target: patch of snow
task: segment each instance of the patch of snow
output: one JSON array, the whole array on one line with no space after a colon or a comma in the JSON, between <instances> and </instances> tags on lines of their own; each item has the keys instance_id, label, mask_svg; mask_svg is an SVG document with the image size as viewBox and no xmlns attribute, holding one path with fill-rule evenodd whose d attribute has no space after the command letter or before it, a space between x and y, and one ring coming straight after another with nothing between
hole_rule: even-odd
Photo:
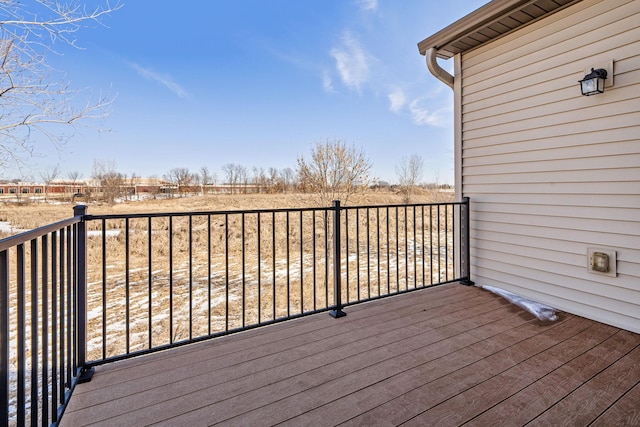
<instances>
[{"instance_id":1,"label":"patch of snow","mask_svg":"<svg viewBox=\"0 0 640 427\"><path fill-rule=\"evenodd\" d=\"M110 229L104 231L104 235L107 237L118 237L121 233L122 230L118 229ZM98 237L103 235L103 231L101 230L89 230L91 231L87 231L87 236L90 237Z\"/></svg>"}]
</instances>

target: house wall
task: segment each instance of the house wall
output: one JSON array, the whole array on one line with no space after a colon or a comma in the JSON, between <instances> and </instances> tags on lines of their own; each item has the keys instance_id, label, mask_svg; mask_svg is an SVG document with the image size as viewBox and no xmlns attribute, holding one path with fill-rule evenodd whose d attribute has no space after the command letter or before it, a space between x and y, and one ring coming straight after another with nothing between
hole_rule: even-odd
<instances>
[{"instance_id":1,"label":"house wall","mask_svg":"<svg viewBox=\"0 0 640 427\"><path fill-rule=\"evenodd\" d=\"M498 286L566 311L640 333L640 0L584 0L551 16L457 57L456 90L462 117L459 127L462 195L472 200L472 278L477 284ZM613 60L613 85L597 96L581 96L578 82L591 67L602 68ZM589 247L613 249L617 252L617 277L588 272L586 251Z\"/></svg>"}]
</instances>

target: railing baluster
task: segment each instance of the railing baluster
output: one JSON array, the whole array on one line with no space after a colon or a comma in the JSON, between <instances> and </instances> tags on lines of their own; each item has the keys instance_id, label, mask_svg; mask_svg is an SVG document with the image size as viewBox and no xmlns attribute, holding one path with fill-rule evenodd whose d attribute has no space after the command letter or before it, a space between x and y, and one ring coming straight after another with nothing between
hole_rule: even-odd
<instances>
[{"instance_id":1,"label":"railing baluster","mask_svg":"<svg viewBox=\"0 0 640 427\"><path fill-rule=\"evenodd\" d=\"M77 231L76 225L67 227L67 240L66 244L67 262L67 280L65 285L66 305L65 313L66 315L66 364L65 362L66 375L65 380L67 385L71 384L74 366L74 357L75 351L73 347L73 339L76 331L74 323L74 318L73 309L75 296L74 287L77 280L75 266L76 261L75 250L75 236L74 231Z\"/></svg>"},{"instance_id":2,"label":"railing baluster","mask_svg":"<svg viewBox=\"0 0 640 427\"><path fill-rule=\"evenodd\" d=\"M366 233L367 239L366 237L367 253L367 297L371 299L371 263L370 248L371 250L370 237L371 232L370 225L370 212L369 208L366 208Z\"/></svg>"},{"instance_id":3,"label":"railing baluster","mask_svg":"<svg viewBox=\"0 0 640 427\"><path fill-rule=\"evenodd\" d=\"M380 238L380 209L378 206L376 209L376 224L377 236L376 241L377 251L376 249L377 255L377 276L378 292L378 296L382 295L381 294L381 271Z\"/></svg>"},{"instance_id":4,"label":"railing baluster","mask_svg":"<svg viewBox=\"0 0 640 427\"><path fill-rule=\"evenodd\" d=\"M9 334L10 328L9 303L10 293L9 289L10 279L10 258L8 249L0 251L0 395L6 396L5 400L0 398L0 423L3 425L9 425L9 408L10 384L9 367L11 363L10 358L10 343Z\"/></svg>"},{"instance_id":5,"label":"railing baluster","mask_svg":"<svg viewBox=\"0 0 640 427\"><path fill-rule=\"evenodd\" d=\"M17 425L25 425L25 406L26 398L25 394L26 380L26 358L25 354L26 336L26 308L25 289L26 285L25 268L25 248L24 244L18 244L16 248L17 300L17 338L16 342L17 350L16 354L17 362ZM8 339L9 334L5 335Z\"/></svg>"},{"instance_id":6,"label":"railing baluster","mask_svg":"<svg viewBox=\"0 0 640 427\"><path fill-rule=\"evenodd\" d=\"M434 269L433 260L433 205L429 206L429 235L430 249L429 254L430 270L430 284L433 284L433 267Z\"/></svg>"},{"instance_id":7,"label":"railing baluster","mask_svg":"<svg viewBox=\"0 0 640 427\"><path fill-rule=\"evenodd\" d=\"M211 335L212 333L212 280L211 282L212 271L211 267L212 261L212 257L211 248L212 244L211 237L211 214L208 214L207 217L207 286L208 290L207 299L208 330L208 334Z\"/></svg>"},{"instance_id":8,"label":"railing baluster","mask_svg":"<svg viewBox=\"0 0 640 427\"><path fill-rule=\"evenodd\" d=\"M52 351L51 364L51 414L53 423L57 421L58 382L58 338L59 334L58 327L58 297L57 293L58 277L58 253L57 240L58 236L56 231L51 233L51 347Z\"/></svg>"},{"instance_id":9,"label":"railing baluster","mask_svg":"<svg viewBox=\"0 0 640 427\"><path fill-rule=\"evenodd\" d=\"M173 297L174 293L173 289L174 285L173 252L173 215L170 215L169 218L168 233L169 245L169 323L170 343L176 342L177 325L174 331L174 317L173 313L174 303Z\"/></svg>"},{"instance_id":10,"label":"railing baluster","mask_svg":"<svg viewBox=\"0 0 640 427\"><path fill-rule=\"evenodd\" d=\"M188 304L189 312L189 340L193 339L193 216L189 214L188 219L188 254L189 262L188 260L189 270L189 306Z\"/></svg>"},{"instance_id":11,"label":"railing baluster","mask_svg":"<svg viewBox=\"0 0 640 427\"><path fill-rule=\"evenodd\" d=\"M276 308L277 304L276 293L277 289L276 284L276 231L276 212L272 210L272 317L275 321L277 315L276 314Z\"/></svg>"},{"instance_id":12,"label":"railing baluster","mask_svg":"<svg viewBox=\"0 0 640 427\"><path fill-rule=\"evenodd\" d=\"M398 207L395 207L395 228L396 252L395 256L396 262L396 283L399 292L400 290L400 274L399 276L400 268L399 261L400 257L399 248L399 216Z\"/></svg>"},{"instance_id":13,"label":"railing baluster","mask_svg":"<svg viewBox=\"0 0 640 427\"><path fill-rule=\"evenodd\" d=\"M448 269L449 264L448 237L448 225L449 209L449 205L444 205L445 211L445 235L444 233L445 239L444 247L445 257L445 281L449 281L449 267Z\"/></svg>"},{"instance_id":14,"label":"railing baluster","mask_svg":"<svg viewBox=\"0 0 640 427\"><path fill-rule=\"evenodd\" d=\"M42 399L41 411L42 427L48 426L49 414L48 415L49 386L49 375L48 371L49 363L49 324L48 320L49 316L48 309L49 302L48 287L48 271L49 267L48 258L49 254L48 249L48 234L41 237L41 254L42 258L41 265L41 290L42 294L41 311L42 320L41 331L42 358L41 361L41 393Z\"/></svg>"},{"instance_id":15,"label":"railing baluster","mask_svg":"<svg viewBox=\"0 0 640 427\"><path fill-rule=\"evenodd\" d=\"M301 209L299 212L299 224L300 256L300 314L304 313L304 275L305 271L304 262L304 248L303 243L304 245L303 232L303 212Z\"/></svg>"},{"instance_id":16,"label":"railing baluster","mask_svg":"<svg viewBox=\"0 0 640 427\"><path fill-rule=\"evenodd\" d=\"M424 204L421 208L421 235L422 239L421 246L421 253L422 275L422 286L426 286L425 271L425 262L426 258L425 253L425 221Z\"/></svg>"},{"instance_id":17,"label":"railing baluster","mask_svg":"<svg viewBox=\"0 0 640 427\"><path fill-rule=\"evenodd\" d=\"M225 232L225 295L225 332L229 330L229 222L228 215L226 212L224 216L225 220L224 228Z\"/></svg>"},{"instance_id":18,"label":"railing baluster","mask_svg":"<svg viewBox=\"0 0 640 427\"><path fill-rule=\"evenodd\" d=\"M346 297L347 302L351 301L350 296L350 292L349 269L349 224L348 220L349 216L349 210L345 210L345 257L346 263L345 267Z\"/></svg>"},{"instance_id":19,"label":"railing baluster","mask_svg":"<svg viewBox=\"0 0 640 427\"><path fill-rule=\"evenodd\" d=\"M125 350L127 354L131 352L130 331L130 260L130 219L126 217L125 222ZM171 325L168 332L171 336Z\"/></svg>"},{"instance_id":20,"label":"railing baluster","mask_svg":"<svg viewBox=\"0 0 640 427\"><path fill-rule=\"evenodd\" d=\"M413 206L413 289L416 289L418 286L418 258L416 248L418 238L416 234L416 225L417 221L416 214L416 206Z\"/></svg>"},{"instance_id":21,"label":"railing baluster","mask_svg":"<svg viewBox=\"0 0 640 427\"><path fill-rule=\"evenodd\" d=\"M441 236L442 238L441 222L442 214L441 209L442 205L438 205L437 210L438 211L437 224L438 232L437 236L438 256L438 282L442 281L442 249Z\"/></svg>"},{"instance_id":22,"label":"railing baluster","mask_svg":"<svg viewBox=\"0 0 640 427\"><path fill-rule=\"evenodd\" d=\"M408 249L408 207L404 205L403 209L404 215L404 246L405 263L404 261L405 269L405 290L409 290L409 263L408 254L409 256Z\"/></svg>"},{"instance_id":23,"label":"railing baluster","mask_svg":"<svg viewBox=\"0 0 640 427\"><path fill-rule=\"evenodd\" d=\"M65 286L66 274L68 274L65 270L65 260L69 255L65 252L66 228L61 228L59 238L60 251L59 268L60 268L59 281L59 346L58 350L59 354L59 385L58 397L59 395L58 405L64 404L64 393L65 395L64 379L66 362L65 355L65 313L64 309L65 305Z\"/></svg>"},{"instance_id":24,"label":"railing baluster","mask_svg":"<svg viewBox=\"0 0 640 427\"><path fill-rule=\"evenodd\" d=\"M316 212L314 209L311 213L312 217L311 219L312 227L312 251L313 263L312 267L313 281L313 309L316 310L317 304L317 287L316 289L317 283L316 270L317 262L316 255L317 257L316 236Z\"/></svg>"},{"instance_id":25,"label":"railing baluster","mask_svg":"<svg viewBox=\"0 0 640 427\"><path fill-rule=\"evenodd\" d=\"M102 358L106 358L107 337L106 333L107 325L107 314L106 310L107 304L107 274L106 269L107 261L106 238L107 229L106 228L106 219L101 219L101 234L102 256Z\"/></svg>"},{"instance_id":26,"label":"railing baluster","mask_svg":"<svg viewBox=\"0 0 640 427\"><path fill-rule=\"evenodd\" d=\"M329 228L328 219L328 215L329 211L324 209L324 234L325 242L324 246L325 250L325 284L325 307L329 306L329 262L329 243L328 226Z\"/></svg>"},{"instance_id":27,"label":"railing baluster","mask_svg":"<svg viewBox=\"0 0 640 427\"><path fill-rule=\"evenodd\" d=\"M290 289L290 223L289 211L286 212L286 260L287 280L286 284L287 294L287 317L291 316L290 315L290 294L291 296Z\"/></svg>"},{"instance_id":28,"label":"railing baluster","mask_svg":"<svg viewBox=\"0 0 640 427\"><path fill-rule=\"evenodd\" d=\"M389 207L386 207L386 259L387 281L387 287L388 293L390 293L391 285L391 271L390 250L389 221Z\"/></svg>"},{"instance_id":29,"label":"railing baluster","mask_svg":"<svg viewBox=\"0 0 640 427\"><path fill-rule=\"evenodd\" d=\"M147 225L147 274L148 278L147 291L147 319L148 347L149 349L153 348L153 334L152 330L153 326L153 303L152 299L153 291L153 279L152 252L152 218L148 216Z\"/></svg>"},{"instance_id":30,"label":"railing baluster","mask_svg":"<svg viewBox=\"0 0 640 427\"><path fill-rule=\"evenodd\" d=\"M261 238L262 240L261 231L261 216L259 211L257 214L257 269L258 303L258 307L257 311L258 317L258 324L261 324L261 313L262 309L261 292L262 283L261 282Z\"/></svg>"},{"instance_id":31,"label":"railing baluster","mask_svg":"<svg viewBox=\"0 0 640 427\"><path fill-rule=\"evenodd\" d=\"M357 299L360 300L361 298L361 294L360 271L360 218L359 213L361 209L357 208L355 209L356 215L356 268L357 274L356 272L357 280Z\"/></svg>"},{"instance_id":32,"label":"railing baluster","mask_svg":"<svg viewBox=\"0 0 640 427\"><path fill-rule=\"evenodd\" d=\"M246 238L245 229L245 215L244 211L241 215L241 243L242 245L241 249L242 283L242 327L244 328L246 325L246 321L245 317L246 311L246 270L245 261L246 257L245 248L245 236Z\"/></svg>"},{"instance_id":33,"label":"railing baluster","mask_svg":"<svg viewBox=\"0 0 640 427\"><path fill-rule=\"evenodd\" d=\"M30 261L29 272L31 279L31 293L30 297L31 303L31 315L30 320L31 330L30 334L31 338L31 378L30 376L31 383L30 387L31 395L30 407L31 409L31 426L36 425L38 417L38 354L39 350L38 333L38 274L37 269L38 263L37 246L37 239L32 239L30 247Z\"/></svg>"}]
</instances>

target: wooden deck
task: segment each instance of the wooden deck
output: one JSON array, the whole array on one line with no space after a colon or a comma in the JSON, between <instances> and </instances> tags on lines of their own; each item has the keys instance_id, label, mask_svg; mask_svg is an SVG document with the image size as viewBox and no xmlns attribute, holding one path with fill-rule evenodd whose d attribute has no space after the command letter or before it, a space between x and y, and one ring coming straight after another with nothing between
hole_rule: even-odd
<instances>
[{"instance_id":1,"label":"wooden deck","mask_svg":"<svg viewBox=\"0 0 640 427\"><path fill-rule=\"evenodd\" d=\"M64 426L97 425L140 426L153 424L195 427L205 425L265 426L279 424L294 426L392 426L399 425L428 426L469 425L480 426L525 425L544 426L557 425L640 426L640 335L564 313L557 322L544 323L501 298L478 288L452 284L346 308L347 316L337 319L321 314L96 368L93 380L77 387L60 425Z\"/></svg>"}]
</instances>

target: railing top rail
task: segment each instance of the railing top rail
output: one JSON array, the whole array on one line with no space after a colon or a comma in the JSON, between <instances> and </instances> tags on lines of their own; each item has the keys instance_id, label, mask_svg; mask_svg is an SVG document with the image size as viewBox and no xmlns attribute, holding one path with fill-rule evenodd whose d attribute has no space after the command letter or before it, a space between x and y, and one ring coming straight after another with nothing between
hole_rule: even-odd
<instances>
[{"instance_id":1,"label":"railing top rail","mask_svg":"<svg viewBox=\"0 0 640 427\"><path fill-rule=\"evenodd\" d=\"M164 217L197 216L214 215L237 214L280 213L293 212L322 211L333 210L335 207L330 206L326 207L288 208L266 209L245 209L210 211L198 211L166 212L108 214L91 214L85 215L85 220L119 219L134 218ZM461 205L466 202L462 201L460 202L415 203L414 204L376 205L340 206L342 210L347 209L351 210L360 209L393 208L430 206Z\"/></svg>"},{"instance_id":2,"label":"railing top rail","mask_svg":"<svg viewBox=\"0 0 640 427\"><path fill-rule=\"evenodd\" d=\"M74 217L50 224L9 237L0 240L0 252L4 251L16 246L61 229L68 226L76 224L82 220L82 216L74 216Z\"/></svg>"},{"instance_id":3,"label":"railing top rail","mask_svg":"<svg viewBox=\"0 0 640 427\"><path fill-rule=\"evenodd\" d=\"M386 208L399 208L429 206L460 205L464 205L466 201L460 201L456 202L440 202L422 203L400 204L371 205L353 206L348 206L341 205L341 209L363 209Z\"/></svg>"},{"instance_id":4,"label":"railing top rail","mask_svg":"<svg viewBox=\"0 0 640 427\"><path fill-rule=\"evenodd\" d=\"M235 214L248 214L280 212L320 211L330 210L331 207L316 208L292 208L270 209L252 209L244 210L240 209L234 210L208 211L193 211L171 212L132 213L128 214L90 214L84 216L86 220L118 219L133 218L165 217L196 216L214 215Z\"/></svg>"}]
</instances>

